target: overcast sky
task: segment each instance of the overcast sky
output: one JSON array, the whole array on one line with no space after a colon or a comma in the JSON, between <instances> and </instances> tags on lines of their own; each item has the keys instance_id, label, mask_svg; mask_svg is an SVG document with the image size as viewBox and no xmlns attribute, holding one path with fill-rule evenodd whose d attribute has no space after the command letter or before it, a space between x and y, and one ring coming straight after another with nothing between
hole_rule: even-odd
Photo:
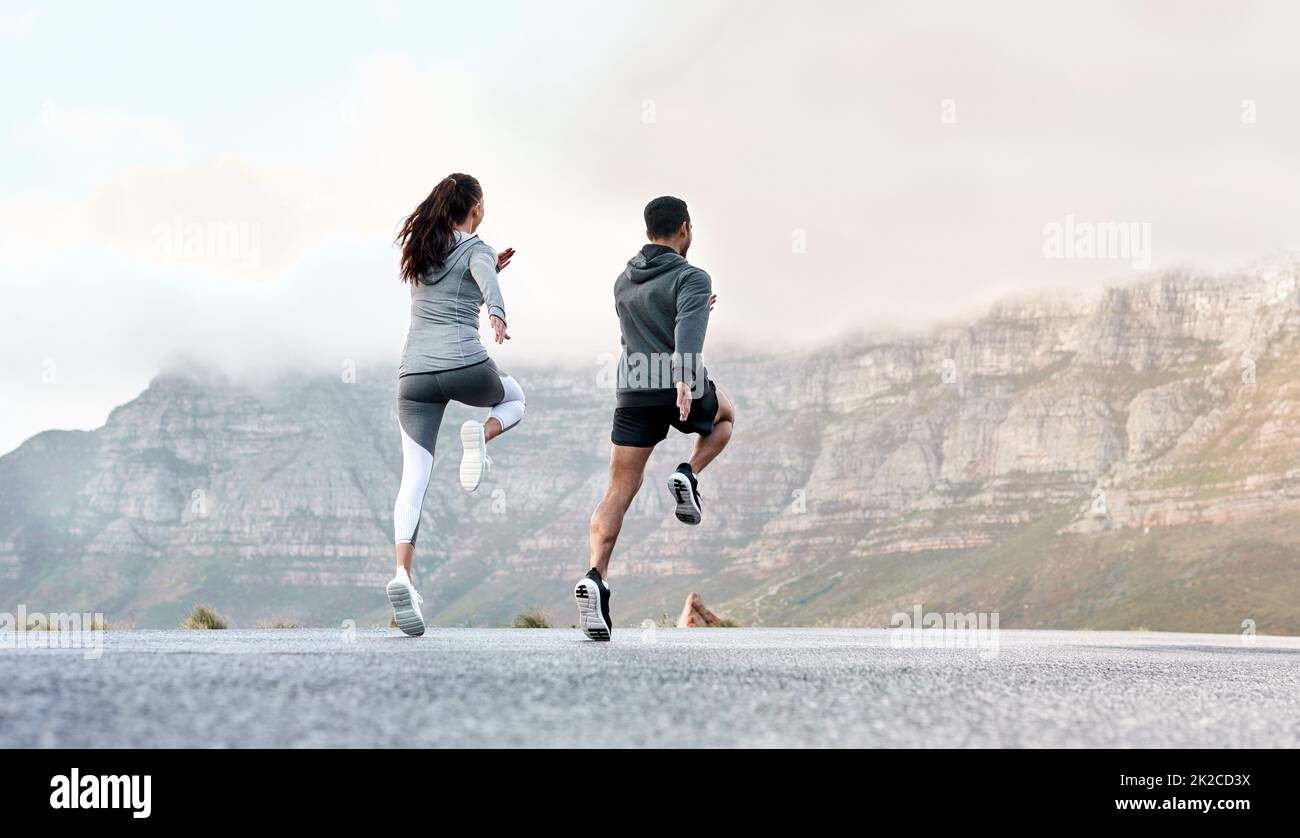
<instances>
[{"instance_id":1,"label":"overcast sky","mask_svg":"<svg viewBox=\"0 0 1300 838\"><path fill-rule=\"evenodd\" d=\"M1151 270L1174 264L1223 270L1300 244L1300 88L1299 14L1287 4L1091 3L667 3L80 3L0 5L0 351L0 453L45 427L94 428L165 365L187 359L238 374L338 368L346 360L395 365L405 331L408 293L396 280L395 226L444 174L459 170L478 175L488 195L484 240L519 252L503 279L514 342L496 353L505 368L539 360L585 365L618 347L611 282L643 239L640 210L650 197L671 192L689 202L697 230L691 259L711 272L719 299L709 343L753 348L817 346L855 329L912 328L981 312L993 298L1024 290L1093 289L1137 275L1133 259L1046 259L1044 225L1077 221L1149 224Z\"/></svg>"}]
</instances>

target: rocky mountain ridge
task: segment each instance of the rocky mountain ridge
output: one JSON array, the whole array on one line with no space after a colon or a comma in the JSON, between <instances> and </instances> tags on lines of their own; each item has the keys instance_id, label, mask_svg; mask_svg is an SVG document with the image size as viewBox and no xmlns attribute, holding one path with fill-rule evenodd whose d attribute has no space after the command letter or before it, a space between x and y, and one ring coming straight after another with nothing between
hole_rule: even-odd
<instances>
[{"instance_id":1,"label":"rocky mountain ridge","mask_svg":"<svg viewBox=\"0 0 1300 838\"><path fill-rule=\"evenodd\" d=\"M1261 631L1300 632L1300 607L1288 601L1299 571L1300 460L1291 444L1300 428L1298 262L1290 256L1224 277L1172 272L1085 298L1026 297L1001 302L976 321L898 340L859 338L800 355L710 358L710 369L739 406L735 442L702 482L707 522L695 529L674 522L661 480L689 448L676 434L656 453L616 554L613 579L620 623L676 613L688 592L700 589L717 611L747 624L886 624L891 614L921 602L927 609L999 611L1002 626L1237 631L1247 619ZM317 624L383 620L382 584L389 570L391 505L400 467L391 370L254 389L196 370L164 374L96 431L42 433L0 460L0 599L53 610L94 609L141 626L173 625L193 601L209 601L239 622L280 616ZM493 445L499 469L476 497L455 485L455 427L472 411L448 411L421 530L416 576L435 623L501 625L522 607L539 605L568 625L568 584L585 566L587 520L604 487L612 397L591 370L517 369L530 397L526 422Z\"/></svg>"}]
</instances>

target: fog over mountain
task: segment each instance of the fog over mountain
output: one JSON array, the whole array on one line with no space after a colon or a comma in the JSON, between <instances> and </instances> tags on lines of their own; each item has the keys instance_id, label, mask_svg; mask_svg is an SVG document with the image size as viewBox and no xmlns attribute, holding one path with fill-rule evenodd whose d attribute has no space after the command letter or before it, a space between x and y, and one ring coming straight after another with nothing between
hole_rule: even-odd
<instances>
[{"instance_id":1,"label":"fog over mountain","mask_svg":"<svg viewBox=\"0 0 1300 838\"><path fill-rule=\"evenodd\" d=\"M139 395L167 359L184 355L231 374L264 367L334 372L344 359L384 365L397 353L408 322L393 241L399 222L451 170L475 174L486 191L485 241L519 251L504 280L517 354L539 362L580 365L618 341L608 290L615 274L643 241L642 207L655 195L676 194L689 203L697 234L690 258L710 272L721 300L709 337L755 352L804 351L848 330L974 318L1007 292L1099 287L1184 263L1222 270L1274 248L1293 246L1300 209L1300 109L1295 108L1300 7L1281 4L1187 4L880 3L822 0L813 15L744 0L442 4L394 0L363 4L161 4L144 25L112 3L54 4L15 0L0 8L0 160L0 405L0 455L44 428L98 428L112 408ZM1054 258L1049 228L1071 222L1141 226L1144 246L1137 258ZM492 48L449 33L491 33Z\"/></svg>"},{"instance_id":2,"label":"fog over mountain","mask_svg":"<svg viewBox=\"0 0 1300 838\"><path fill-rule=\"evenodd\" d=\"M903 338L857 338L822 350L770 355L713 354L709 368L739 406L734 443L702 480L706 522L690 529L673 520L662 480L688 449L688 440L674 434L655 456L612 563L616 622L624 627L677 610L691 590L741 624L880 625L917 603L934 610L998 611L1004 627L1241 631L1246 620L1260 632L1300 632L1300 522L1300 360L1299 262L1282 257L1229 275L1172 272L1084 297L1025 297L1002 301L977 320ZM0 460L0 601L43 610L96 610L139 627L173 626L194 602L209 602L240 625L277 617L318 624L387 622L382 588L391 566L391 508L400 468L392 370L365 367L346 374L248 384L195 366L162 374L97 430L40 433ZM522 608L537 605L568 626L570 582L585 569L587 520L605 485L612 393L597 388L596 369L513 366L529 394L525 422L492 446L497 468L476 497L457 486L455 428L471 411L448 411L420 533L416 574L431 622L447 625L501 625Z\"/></svg>"}]
</instances>

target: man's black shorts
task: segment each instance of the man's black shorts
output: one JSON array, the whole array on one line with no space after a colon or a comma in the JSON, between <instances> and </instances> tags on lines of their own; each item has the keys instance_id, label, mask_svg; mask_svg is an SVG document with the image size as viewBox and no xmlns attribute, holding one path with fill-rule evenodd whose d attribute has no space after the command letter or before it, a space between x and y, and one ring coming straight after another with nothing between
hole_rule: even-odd
<instances>
[{"instance_id":1,"label":"man's black shorts","mask_svg":"<svg viewBox=\"0 0 1300 838\"><path fill-rule=\"evenodd\" d=\"M682 422L676 405L621 407L615 409L611 439L615 445L633 447L652 447L666 438L670 425L683 433L707 436L713 431L715 418L719 408L716 386L710 379L706 395L693 399L687 420Z\"/></svg>"}]
</instances>

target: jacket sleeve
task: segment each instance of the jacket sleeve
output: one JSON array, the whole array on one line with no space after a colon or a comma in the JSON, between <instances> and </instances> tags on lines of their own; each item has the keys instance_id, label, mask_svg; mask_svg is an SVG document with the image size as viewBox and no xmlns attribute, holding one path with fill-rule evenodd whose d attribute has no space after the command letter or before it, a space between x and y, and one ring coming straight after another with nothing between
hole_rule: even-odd
<instances>
[{"instance_id":1,"label":"jacket sleeve","mask_svg":"<svg viewBox=\"0 0 1300 838\"><path fill-rule=\"evenodd\" d=\"M507 320L504 305L504 300L500 289L496 267L496 258L489 247L484 246L476 248L470 259L469 265L471 276L479 287L488 310L489 315L495 315L504 322Z\"/></svg>"},{"instance_id":2,"label":"jacket sleeve","mask_svg":"<svg viewBox=\"0 0 1300 838\"><path fill-rule=\"evenodd\" d=\"M697 269L691 271L680 280L677 292L677 310L674 334L674 352L672 360L672 371L673 383L684 382L694 391L697 376L703 368L702 353L709 317L709 299L711 295L711 279L706 272Z\"/></svg>"}]
</instances>

